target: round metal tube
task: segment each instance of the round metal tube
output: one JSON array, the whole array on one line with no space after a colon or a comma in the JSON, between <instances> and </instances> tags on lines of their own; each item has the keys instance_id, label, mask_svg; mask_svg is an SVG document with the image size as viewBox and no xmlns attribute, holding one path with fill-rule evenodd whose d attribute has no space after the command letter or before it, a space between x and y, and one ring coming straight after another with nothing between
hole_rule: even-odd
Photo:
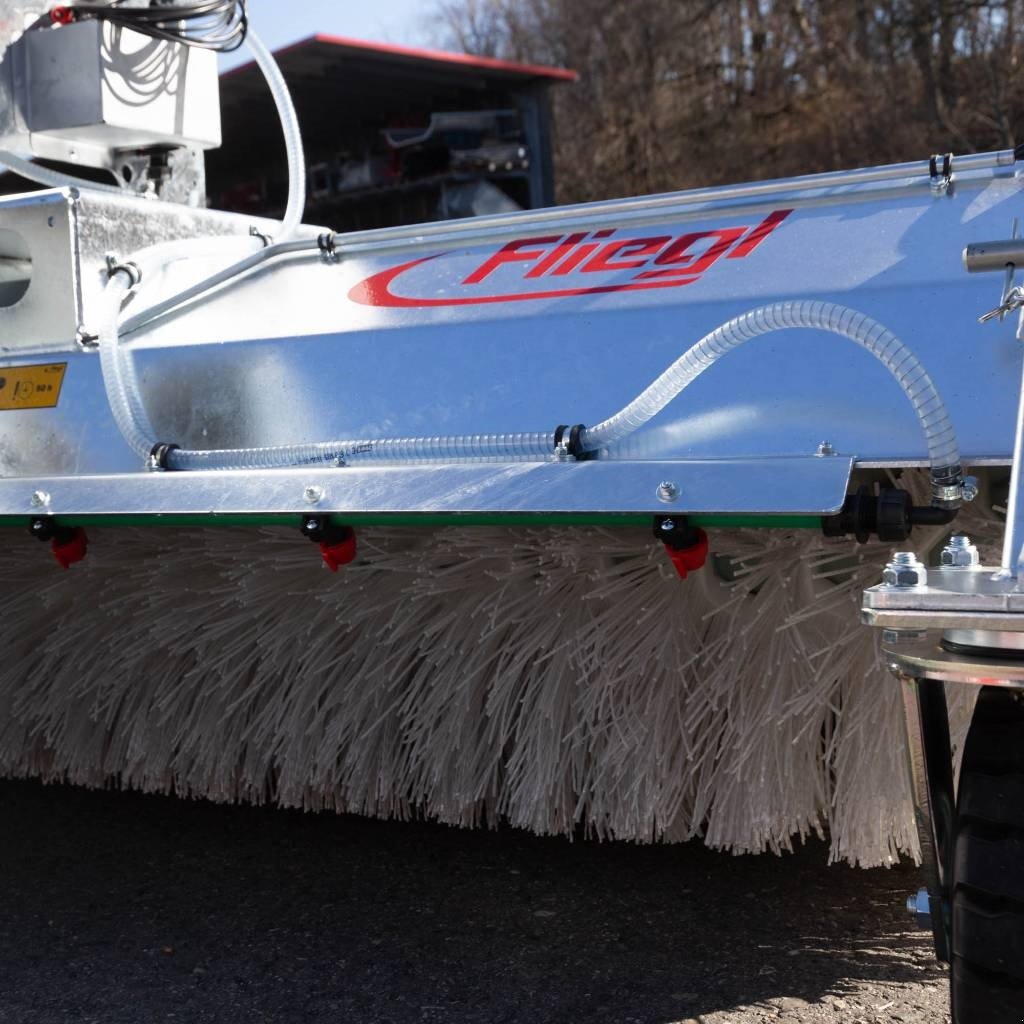
<instances>
[{"instance_id":1,"label":"round metal tube","mask_svg":"<svg viewBox=\"0 0 1024 1024\"><path fill-rule=\"evenodd\" d=\"M970 273L977 273L997 271L1002 272L1008 265L1019 266L1024 265L1024 239L1010 239L1012 240L981 242L969 244L963 251L963 261L965 269Z\"/></svg>"}]
</instances>

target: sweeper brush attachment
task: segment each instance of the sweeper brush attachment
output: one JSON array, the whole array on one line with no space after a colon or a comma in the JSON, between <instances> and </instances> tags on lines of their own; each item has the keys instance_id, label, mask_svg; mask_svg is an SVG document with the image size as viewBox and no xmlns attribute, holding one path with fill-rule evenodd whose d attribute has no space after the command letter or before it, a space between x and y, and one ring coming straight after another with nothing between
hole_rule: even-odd
<instances>
[{"instance_id":1,"label":"sweeper brush attachment","mask_svg":"<svg viewBox=\"0 0 1024 1024\"><path fill-rule=\"evenodd\" d=\"M715 554L728 556L730 582L703 570L681 583L670 562L641 529L438 528L361 529L358 561L334 576L291 531L242 529L91 530L89 559L65 574L20 536L6 539L0 576L6 648L0 698L0 772L100 786L112 783L154 791L400 817L422 814L460 826L508 821L540 833L680 841L695 837L736 852L786 849L794 836L828 832L835 857L875 865L916 849L912 808L904 780L899 696L856 617L862 589L875 581L885 549L833 543L801 531L716 530Z\"/></svg>"},{"instance_id":2,"label":"sweeper brush attachment","mask_svg":"<svg viewBox=\"0 0 1024 1024\"><path fill-rule=\"evenodd\" d=\"M274 246L250 234L251 219L72 189L13 198L0 205L10 301L1 309L0 515L5 526L0 595L5 651L0 677L0 771L14 775L475 825L504 820L539 832L650 840L703 840L732 851L784 850L797 835L828 834L834 857L873 866L916 851L898 696L856 611L895 543L928 555L942 546L967 489L958 448L996 463L1009 445L1015 393L999 368L1015 354L1013 335L976 343L970 365L959 355L976 306L989 293L961 271L957 244L1002 224L1019 187L1011 153L968 158L955 190L937 191L916 166L347 236L311 229ZM957 524L981 541L1002 529L984 501L962 507Z\"/></svg>"}]
</instances>

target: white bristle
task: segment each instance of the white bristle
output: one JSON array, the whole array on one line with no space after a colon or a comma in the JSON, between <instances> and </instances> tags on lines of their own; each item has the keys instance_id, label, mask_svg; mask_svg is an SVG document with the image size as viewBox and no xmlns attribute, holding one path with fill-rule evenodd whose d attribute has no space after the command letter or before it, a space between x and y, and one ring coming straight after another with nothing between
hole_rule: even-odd
<instances>
[{"instance_id":1,"label":"white bristle","mask_svg":"<svg viewBox=\"0 0 1024 1024\"><path fill-rule=\"evenodd\" d=\"M794 837L828 833L834 858L873 866L917 850L906 780L899 686L881 665L873 631L858 625L861 590L877 581L888 547L827 541L811 531L715 531L711 547L730 558L737 578L723 583L709 566L681 582L649 533L641 530L460 528L360 530L358 562L333 575L321 568L317 551L294 530L94 530L88 560L63 573L31 538L8 535L0 576L0 613L6 649L0 677L0 773L98 786L114 783L150 791L395 817L425 816L466 827L501 820L541 833L678 841L701 835L709 845L740 852L789 849ZM960 690L951 703L955 738L962 738L974 694ZM968 515L962 526L979 539L996 536L1002 527ZM924 553L938 534L923 530L915 545Z\"/></svg>"}]
</instances>

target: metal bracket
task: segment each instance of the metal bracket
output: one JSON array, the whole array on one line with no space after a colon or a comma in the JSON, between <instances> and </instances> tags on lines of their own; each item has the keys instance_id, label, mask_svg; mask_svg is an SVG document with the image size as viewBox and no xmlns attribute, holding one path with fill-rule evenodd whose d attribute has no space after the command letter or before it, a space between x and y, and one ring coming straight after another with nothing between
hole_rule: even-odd
<instances>
[{"instance_id":1,"label":"metal bracket","mask_svg":"<svg viewBox=\"0 0 1024 1024\"><path fill-rule=\"evenodd\" d=\"M950 961L948 885L950 875L955 808L950 737L944 685L941 681L901 676L908 743L908 767L921 853L921 866L926 880L931 924L937 958L945 963Z\"/></svg>"},{"instance_id":2,"label":"metal bracket","mask_svg":"<svg viewBox=\"0 0 1024 1024\"><path fill-rule=\"evenodd\" d=\"M1018 310L1022 311L1016 335L1018 340L1024 339L1024 289L1013 285L1017 266L1024 263L1024 247L1020 244L1019 219L1014 217L1011 223L1011 236L1008 241L983 243L975 243L965 248L963 255L964 264L968 272L1001 271L1005 274L999 305L979 317L978 322L982 324L998 319L1001 323L1008 314Z\"/></svg>"},{"instance_id":3,"label":"metal bracket","mask_svg":"<svg viewBox=\"0 0 1024 1024\"><path fill-rule=\"evenodd\" d=\"M929 170L932 192L938 194L947 194L950 190L953 181L952 166L953 155L949 153L944 154L935 154L930 157L929 164Z\"/></svg>"}]
</instances>

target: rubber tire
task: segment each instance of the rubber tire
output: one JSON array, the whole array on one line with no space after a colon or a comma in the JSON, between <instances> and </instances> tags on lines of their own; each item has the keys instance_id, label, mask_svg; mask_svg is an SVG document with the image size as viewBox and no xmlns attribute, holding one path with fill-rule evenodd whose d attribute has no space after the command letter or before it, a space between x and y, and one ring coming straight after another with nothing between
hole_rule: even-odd
<instances>
[{"instance_id":1,"label":"rubber tire","mask_svg":"<svg viewBox=\"0 0 1024 1024\"><path fill-rule=\"evenodd\" d=\"M964 749L958 793L952 869L951 1004L953 1024L1020 1024L1024 1019L1024 696L1006 688L982 687Z\"/></svg>"}]
</instances>

